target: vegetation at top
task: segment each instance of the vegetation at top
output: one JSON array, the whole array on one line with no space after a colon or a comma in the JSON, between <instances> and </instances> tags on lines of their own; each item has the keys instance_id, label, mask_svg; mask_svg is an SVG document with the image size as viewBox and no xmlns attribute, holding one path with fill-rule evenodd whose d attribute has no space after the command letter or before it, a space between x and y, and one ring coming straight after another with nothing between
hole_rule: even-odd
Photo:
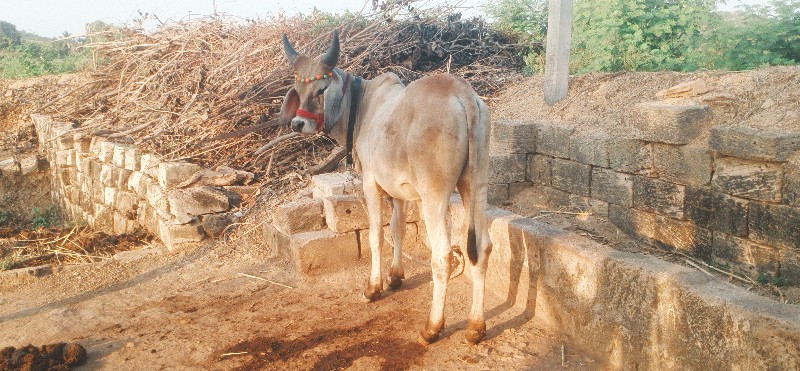
<instances>
[{"instance_id":1,"label":"vegetation at top","mask_svg":"<svg viewBox=\"0 0 800 371\"><path fill-rule=\"evenodd\" d=\"M743 70L772 65L790 65L800 63L800 0L768 0L764 5L740 6L734 11L719 11L716 7L726 0L574 0L571 54L571 69L572 73L631 71L693 71L706 69ZM75 72L93 64L91 49L80 47L90 40L71 37L66 33L58 40L44 38L19 30L11 23L0 21L0 78L20 78L50 74ZM547 23L547 0L496 0L486 7L493 26L516 36L521 44L527 47L524 56L527 72L534 73L543 70ZM328 22L343 24L354 15L349 13L344 15L330 15ZM87 32L112 27L101 22L87 24Z\"/></svg>"},{"instance_id":2,"label":"vegetation at top","mask_svg":"<svg viewBox=\"0 0 800 371\"><path fill-rule=\"evenodd\" d=\"M78 48L83 43L82 39L68 38L69 34L64 33L62 40L50 39L18 30L15 25L5 21L0 21L0 78L21 78L52 74L70 73L80 70L91 62L91 52L85 49Z\"/></svg>"},{"instance_id":3,"label":"vegetation at top","mask_svg":"<svg viewBox=\"0 0 800 371\"><path fill-rule=\"evenodd\" d=\"M718 11L717 7L723 0L574 0L570 70L574 73L628 71L657 71L661 70L690 71L705 69L744 70L770 65L788 65L800 63L800 0L770 0L764 5L742 6L731 12ZM547 30L547 0L499 0L488 7L488 13L494 20L495 26L517 35L528 48L525 58L529 72L542 71L544 64L544 48Z\"/></svg>"}]
</instances>

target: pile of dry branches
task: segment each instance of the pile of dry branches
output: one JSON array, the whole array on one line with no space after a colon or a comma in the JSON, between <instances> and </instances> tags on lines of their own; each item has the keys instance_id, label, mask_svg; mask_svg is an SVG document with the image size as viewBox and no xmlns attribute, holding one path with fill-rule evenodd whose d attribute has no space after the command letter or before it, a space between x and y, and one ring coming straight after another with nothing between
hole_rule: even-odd
<instances>
[{"instance_id":1,"label":"pile of dry branches","mask_svg":"<svg viewBox=\"0 0 800 371\"><path fill-rule=\"evenodd\" d=\"M319 12L307 17L275 18L265 21L249 21L245 24L223 17L211 17L165 25L150 33L132 29L110 30L91 35L89 45L98 63L89 80L40 110L64 121L71 121L77 129L108 135L117 140L131 141L170 160L186 159L209 166L226 165L254 172L263 183L290 177L327 156L333 147L329 140L321 138L293 138L257 156L252 153L265 143L287 132L289 128L277 127L276 117L283 97L293 81L281 48L280 37L285 32L301 52L316 55L327 49L332 29L338 29L342 36L342 56L338 67L368 79L391 70L408 82L427 74L447 71L466 77L482 96L492 95L506 82L517 77L521 62L517 45L503 35L492 30L481 19L463 20L448 7L411 12L407 6L380 10L376 14L333 16Z\"/></svg>"},{"instance_id":2,"label":"pile of dry branches","mask_svg":"<svg viewBox=\"0 0 800 371\"><path fill-rule=\"evenodd\" d=\"M63 264L88 263L110 259L114 253L133 249L149 242L151 238L144 235L131 235L113 236L100 232L95 231L85 226L77 226L69 228L49 228L27 229L19 231L0 229L0 270L5 270L52 263L57 264Z\"/></svg>"}]
</instances>

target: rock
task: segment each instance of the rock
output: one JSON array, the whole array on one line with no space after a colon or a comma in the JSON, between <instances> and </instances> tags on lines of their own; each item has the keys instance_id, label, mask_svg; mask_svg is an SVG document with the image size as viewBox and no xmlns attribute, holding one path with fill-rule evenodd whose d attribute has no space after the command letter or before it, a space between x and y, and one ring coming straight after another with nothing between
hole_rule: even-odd
<instances>
[{"instance_id":1,"label":"rock","mask_svg":"<svg viewBox=\"0 0 800 371\"><path fill-rule=\"evenodd\" d=\"M210 214L202 217L202 226L204 231L208 236L213 237L217 237L221 236L226 228L232 221L231 215L217 214Z\"/></svg>"},{"instance_id":2,"label":"rock","mask_svg":"<svg viewBox=\"0 0 800 371\"><path fill-rule=\"evenodd\" d=\"M64 362L69 366L76 366L81 365L85 363L87 359L87 353L84 347L78 344L74 343L70 343L65 346L63 356Z\"/></svg>"},{"instance_id":3,"label":"rock","mask_svg":"<svg viewBox=\"0 0 800 371\"><path fill-rule=\"evenodd\" d=\"M197 172L202 169L199 165L185 162L167 162L159 164L157 178L159 184L163 189L168 190L175 188L179 185L188 180Z\"/></svg>"},{"instance_id":4,"label":"rock","mask_svg":"<svg viewBox=\"0 0 800 371\"><path fill-rule=\"evenodd\" d=\"M323 212L323 201L318 199L301 199L296 201L291 202L278 206L275 210L273 217L273 225L284 234L291 235L299 233L322 230L325 225L325 216Z\"/></svg>"},{"instance_id":5,"label":"rock","mask_svg":"<svg viewBox=\"0 0 800 371\"><path fill-rule=\"evenodd\" d=\"M4 160L0 161L0 172L4 176L9 176L16 175L20 174L20 166L15 158L9 158Z\"/></svg>"},{"instance_id":6,"label":"rock","mask_svg":"<svg viewBox=\"0 0 800 371\"><path fill-rule=\"evenodd\" d=\"M167 197L169 204L170 212L176 216L183 216L187 215L192 216L223 212L228 210L230 206L228 197L224 191L215 188L205 187L196 187L184 189L175 189L168 191Z\"/></svg>"}]
</instances>

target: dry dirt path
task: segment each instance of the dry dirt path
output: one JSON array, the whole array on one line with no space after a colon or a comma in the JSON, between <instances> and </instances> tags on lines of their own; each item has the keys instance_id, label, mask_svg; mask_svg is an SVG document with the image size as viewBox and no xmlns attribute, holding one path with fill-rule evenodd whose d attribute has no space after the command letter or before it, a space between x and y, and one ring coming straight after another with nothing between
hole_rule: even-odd
<instances>
[{"instance_id":1,"label":"dry dirt path","mask_svg":"<svg viewBox=\"0 0 800 371\"><path fill-rule=\"evenodd\" d=\"M210 244L179 254L161 254L126 263L114 262L76 268L20 285L0 285L0 346L76 341L87 348L90 362L81 369L344 369L540 369L547 370L561 368L561 339L536 320L529 321L498 306L490 307L487 340L479 346L469 346L462 337L469 303L469 283L463 275L451 281L446 312L447 327L442 340L426 348L416 343L416 333L425 321L431 295L430 271L423 265L412 262L407 264L407 280L400 291L387 294L374 304L363 304L357 299L368 271L366 265L356 270L324 276L311 282L294 279L279 262L265 258L265 253ZM566 344L567 369L597 369L603 367ZM243 276L238 273L255 275L293 286L288 288ZM222 356L227 353L247 353Z\"/></svg>"}]
</instances>

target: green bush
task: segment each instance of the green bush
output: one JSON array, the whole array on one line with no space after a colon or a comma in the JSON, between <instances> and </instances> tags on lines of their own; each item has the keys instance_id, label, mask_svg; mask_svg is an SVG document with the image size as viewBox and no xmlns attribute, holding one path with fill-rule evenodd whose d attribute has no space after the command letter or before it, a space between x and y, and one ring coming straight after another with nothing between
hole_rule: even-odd
<instances>
[{"instance_id":1,"label":"green bush","mask_svg":"<svg viewBox=\"0 0 800 371\"><path fill-rule=\"evenodd\" d=\"M59 211L57 207L53 206L44 209L34 208L32 211L32 226L34 229L42 227L46 228L50 228L61 224L61 216Z\"/></svg>"},{"instance_id":2,"label":"green bush","mask_svg":"<svg viewBox=\"0 0 800 371\"><path fill-rule=\"evenodd\" d=\"M18 31L14 25L7 22L0 21L0 78L21 78L51 74L71 73L81 70L91 62L91 51L84 49L77 49L81 42L74 40L50 40L33 35Z\"/></svg>"},{"instance_id":3,"label":"green bush","mask_svg":"<svg viewBox=\"0 0 800 371\"><path fill-rule=\"evenodd\" d=\"M571 71L580 73L600 71L608 72L626 70L640 71L718 69L736 70L749 69L767 65L784 65L800 63L800 0L771 0L768 5L743 7L734 12L720 12L715 9L719 0L574 0L571 57ZM529 71L539 71L542 65L547 22L547 5L545 0L502 0L488 7L488 13L494 20L494 27L519 35L520 41L531 47L525 58Z\"/></svg>"}]
</instances>

